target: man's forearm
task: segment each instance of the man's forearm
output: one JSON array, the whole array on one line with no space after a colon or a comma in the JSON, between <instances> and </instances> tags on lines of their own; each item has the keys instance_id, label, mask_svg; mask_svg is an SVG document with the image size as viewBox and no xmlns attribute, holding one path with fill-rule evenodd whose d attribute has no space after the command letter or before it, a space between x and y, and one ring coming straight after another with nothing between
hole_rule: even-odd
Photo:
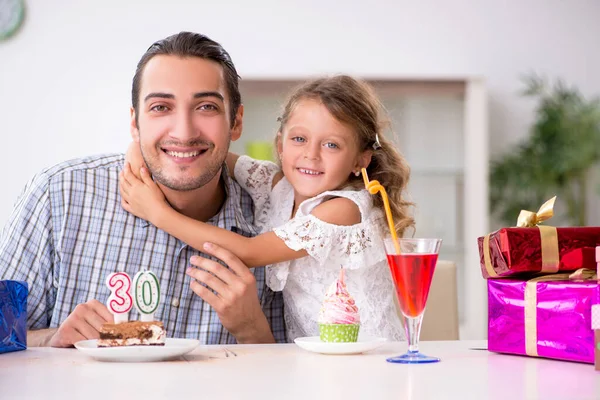
<instances>
[{"instance_id":1,"label":"man's forearm","mask_svg":"<svg viewBox=\"0 0 600 400\"><path fill-rule=\"evenodd\" d=\"M27 331L27 343L28 347L46 347L50 346L50 342L52 338L58 329L56 328L48 328L50 329L30 330Z\"/></svg>"},{"instance_id":2,"label":"man's forearm","mask_svg":"<svg viewBox=\"0 0 600 400\"><path fill-rule=\"evenodd\" d=\"M261 312L261 316L256 320L249 324L240 332L234 334L238 344L251 344L272 343L276 343L267 320L265 316Z\"/></svg>"}]
</instances>

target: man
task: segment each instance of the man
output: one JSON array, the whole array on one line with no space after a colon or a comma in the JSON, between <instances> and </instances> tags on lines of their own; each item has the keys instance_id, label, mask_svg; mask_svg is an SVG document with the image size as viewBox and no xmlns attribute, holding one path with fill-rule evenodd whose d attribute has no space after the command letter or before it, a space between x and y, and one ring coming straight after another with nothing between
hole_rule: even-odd
<instances>
[{"instance_id":1,"label":"man","mask_svg":"<svg viewBox=\"0 0 600 400\"><path fill-rule=\"evenodd\" d=\"M123 165L123 154L92 157L66 162L42 171L25 188L0 239L0 279L27 280L30 290L28 301L28 341L30 346L68 347L80 340L97 338L103 322L112 322L113 317L104 304L110 293L104 282L111 272L124 271L132 276L141 269L149 269L157 274L161 285L161 303L154 318L163 321L169 337L199 338L205 344L284 341L283 302L280 293L275 294L266 287L263 267L250 270L225 249L214 246L202 251L215 258L202 260L202 269L194 268L186 274L192 256L200 253L173 237L123 210L120 203L118 177ZM132 87L131 132L134 141L139 144L147 165L172 207L185 215L250 236L255 234L251 199L230 177L224 163L231 140L239 139L242 129L243 108L238 88L238 75L228 53L217 43L200 34L182 32L155 43L145 53L138 64ZM137 310L130 310L130 319L138 319ZM217 258L226 263L229 269L216 262Z\"/></svg>"}]
</instances>

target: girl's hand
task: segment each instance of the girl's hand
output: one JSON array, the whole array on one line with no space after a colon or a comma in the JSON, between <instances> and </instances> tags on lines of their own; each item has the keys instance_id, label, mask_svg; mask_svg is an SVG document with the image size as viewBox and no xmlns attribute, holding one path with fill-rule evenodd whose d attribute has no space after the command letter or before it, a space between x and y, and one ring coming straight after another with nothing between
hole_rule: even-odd
<instances>
[{"instance_id":1,"label":"girl's hand","mask_svg":"<svg viewBox=\"0 0 600 400\"><path fill-rule=\"evenodd\" d=\"M122 208L138 217L153 223L155 219L159 217L161 212L167 207L169 207L164 195L157 185L152 179L147 169L143 166L140 170L140 174L141 180L136 177L133 172L130 164L126 162L124 168L120 173L120 191L122 199Z\"/></svg>"},{"instance_id":2,"label":"girl's hand","mask_svg":"<svg viewBox=\"0 0 600 400\"><path fill-rule=\"evenodd\" d=\"M144 160L138 143L131 142L129 146L125 155L125 163L131 164L131 170L136 178L141 179L140 172L141 167L147 167Z\"/></svg>"}]
</instances>

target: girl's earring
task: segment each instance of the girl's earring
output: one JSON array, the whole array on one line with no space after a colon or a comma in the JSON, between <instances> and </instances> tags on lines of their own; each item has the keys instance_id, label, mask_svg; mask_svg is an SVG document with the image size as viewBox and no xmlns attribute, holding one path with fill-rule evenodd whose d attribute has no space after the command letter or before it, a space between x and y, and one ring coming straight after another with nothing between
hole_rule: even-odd
<instances>
[{"instance_id":1,"label":"girl's earring","mask_svg":"<svg viewBox=\"0 0 600 400\"><path fill-rule=\"evenodd\" d=\"M360 176L360 171L355 171L354 174L357 178L358 177Z\"/></svg>"}]
</instances>

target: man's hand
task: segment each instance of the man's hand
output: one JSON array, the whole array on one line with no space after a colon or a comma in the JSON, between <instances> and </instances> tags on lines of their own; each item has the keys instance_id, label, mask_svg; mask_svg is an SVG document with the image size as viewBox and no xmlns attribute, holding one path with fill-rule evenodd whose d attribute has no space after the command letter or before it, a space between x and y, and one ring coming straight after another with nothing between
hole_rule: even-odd
<instances>
[{"instance_id":1,"label":"man's hand","mask_svg":"<svg viewBox=\"0 0 600 400\"><path fill-rule=\"evenodd\" d=\"M74 310L60 326L56 332L49 341L49 345L53 347L71 347L75 343L82 340L95 339L99 338L99 332L103 324L107 322L113 323L115 319L105 305L96 300L91 300L85 303L77 305Z\"/></svg>"},{"instance_id":2,"label":"man's hand","mask_svg":"<svg viewBox=\"0 0 600 400\"><path fill-rule=\"evenodd\" d=\"M226 268L217 262L201 257L195 256L191 258L191 263L199 268L189 268L185 273L192 278L191 289L199 296L213 307L217 313L223 326L235 337L238 343L273 343L274 339L267 320L261 308L257 294L255 278L249 270L235 255L221 247L210 243L205 243L204 248L205 252L225 262L231 270ZM217 295L199 283L203 283L215 292Z\"/></svg>"}]
</instances>

